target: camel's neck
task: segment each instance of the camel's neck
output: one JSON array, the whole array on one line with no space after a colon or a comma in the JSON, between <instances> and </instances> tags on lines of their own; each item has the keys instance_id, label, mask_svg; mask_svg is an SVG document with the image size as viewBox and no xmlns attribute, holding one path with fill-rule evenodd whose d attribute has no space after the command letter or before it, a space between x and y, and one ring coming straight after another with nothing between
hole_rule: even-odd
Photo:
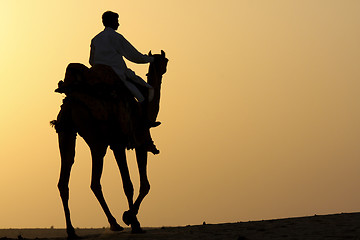
<instances>
[{"instance_id":1,"label":"camel's neck","mask_svg":"<svg viewBox=\"0 0 360 240\"><path fill-rule=\"evenodd\" d=\"M154 121L156 121L157 116L159 111L160 97L161 86L162 80L162 76L159 71L155 68L150 67L147 76L147 81L154 89L154 96L153 101L149 102L148 109L148 114L149 120Z\"/></svg>"},{"instance_id":2,"label":"camel's neck","mask_svg":"<svg viewBox=\"0 0 360 240\"><path fill-rule=\"evenodd\" d=\"M162 80L162 76L158 70L154 68L149 68L149 71L147 75L147 80L148 84L149 84L155 89L159 89L159 91L160 91Z\"/></svg>"}]
</instances>

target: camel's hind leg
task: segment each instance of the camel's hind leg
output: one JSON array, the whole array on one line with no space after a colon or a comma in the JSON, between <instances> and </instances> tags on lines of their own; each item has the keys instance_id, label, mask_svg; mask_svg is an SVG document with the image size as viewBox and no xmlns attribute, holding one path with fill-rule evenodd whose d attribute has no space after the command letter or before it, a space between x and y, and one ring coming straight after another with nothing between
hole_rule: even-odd
<instances>
[{"instance_id":1,"label":"camel's hind leg","mask_svg":"<svg viewBox=\"0 0 360 240\"><path fill-rule=\"evenodd\" d=\"M92 160L92 171L91 188L96 197L100 204L107 218L110 225L110 229L113 231L122 231L123 229L117 222L115 218L113 216L110 211L103 195L101 184L100 182L103 169L103 160L106 153L107 146L108 145L99 143L100 144L91 144L89 145L91 150Z\"/></svg>"},{"instance_id":2,"label":"camel's hind leg","mask_svg":"<svg viewBox=\"0 0 360 240\"><path fill-rule=\"evenodd\" d=\"M70 176L71 169L74 162L75 153L76 133L72 132L58 132L58 138L61 160L61 168L59 181L58 183L58 187L62 201L65 215L66 223L67 234L70 239L78 238L72 225L70 216L70 212L68 204L69 198L69 187L68 187Z\"/></svg>"},{"instance_id":3,"label":"camel's hind leg","mask_svg":"<svg viewBox=\"0 0 360 240\"><path fill-rule=\"evenodd\" d=\"M133 200L134 190L129 171L127 163L125 151L125 147L118 145L120 146L111 146L114 153L115 158L121 174L123 184L123 188L128 201L129 207L129 209L133 208Z\"/></svg>"}]
</instances>

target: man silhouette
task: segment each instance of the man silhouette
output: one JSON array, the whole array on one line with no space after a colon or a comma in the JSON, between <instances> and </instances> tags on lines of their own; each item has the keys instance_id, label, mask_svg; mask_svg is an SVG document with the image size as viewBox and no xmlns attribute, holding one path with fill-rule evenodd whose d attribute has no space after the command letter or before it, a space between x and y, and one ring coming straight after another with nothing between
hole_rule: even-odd
<instances>
[{"instance_id":1,"label":"man silhouette","mask_svg":"<svg viewBox=\"0 0 360 240\"><path fill-rule=\"evenodd\" d=\"M116 12L108 11L102 14L102 21L105 29L94 37L91 41L91 49L89 62L91 66L98 64L103 64L111 67L120 79L138 101L140 103L146 102L144 94L139 89L139 87L147 90L147 101L151 101L153 97L154 92L153 88L133 71L127 67L123 57L132 62L141 64L153 62L154 58L145 54L140 53L135 47L120 34L116 31L120 25L118 20L119 16ZM157 127L161 122L152 122L148 121L148 127ZM146 104L141 104L144 113L145 109Z\"/></svg>"}]
</instances>

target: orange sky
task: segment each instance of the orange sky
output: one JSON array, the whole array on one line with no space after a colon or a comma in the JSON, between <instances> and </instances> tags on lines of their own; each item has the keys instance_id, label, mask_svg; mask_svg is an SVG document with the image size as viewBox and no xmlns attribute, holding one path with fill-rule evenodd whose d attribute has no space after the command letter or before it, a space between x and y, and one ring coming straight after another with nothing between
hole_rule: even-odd
<instances>
[{"instance_id":1,"label":"orange sky","mask_svg":"<svg viewBox=\"0 0 360 240\"><path fill-rule=\"evenodd\" d=\"M53 92L59 80L63 79L66 66L71 62L80 62L88 65L90 39L102 30L101 15L106 9L120 13L120 31L141 53L165 51L170 61L164 78L159 119L164 124L151 132L162 154L149 157L149 179L152 187L140 210L139 219L143 226L161 226L242 221L319 214L359 211L360 127L360 70L360 1L313 0L295 1L282 0L168 1L164 0L144 1L88 1L2 0L0 7L0 83L0 193L0 228L66 226L57 186L60 162L55 131L49 127L49 121L56 117L63 96ZM90 189L90 152L82 139L78 138L77 153L70 184L70 204L74 227L100 227L108 225L105 216ZM121 223L121 215L127 208L120 177L112 155L108 150L102 182L104 194L115 216ZM133 151L128 153L134 186L138 186L138 178ZM147 65L128 64L141 76L145 76Z\"/></svg>"}]
</instances>

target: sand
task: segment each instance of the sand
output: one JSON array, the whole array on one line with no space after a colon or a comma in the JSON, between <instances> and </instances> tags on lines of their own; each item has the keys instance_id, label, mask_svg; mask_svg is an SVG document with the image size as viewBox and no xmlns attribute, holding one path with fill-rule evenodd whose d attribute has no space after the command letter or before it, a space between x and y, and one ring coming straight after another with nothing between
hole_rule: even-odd
<instances>
[{"instance_id":1,"label":"sand","mask_svg":"<svg viewBox=\"0 0 360 240\"><path fill-rule=\"evenodd\" d=\"M77 229L77 233L85 239L93 239L116 240L120 239L139 240L163 240L167 239L182 240L191 240L195 239L202 240L264 240L287 239L311 240L326 239L334 240L341 239L356 239L360 240L360 213L341 213L343 214L321 215L316 216L259 221L217 224L209 224L193 226L152 228L144 228L148 231L143 234L131 234L130 229L126 229L122 232L111 232L108 228L100 229ZM0 229L0 240L13 239L66 239L66 233L64 229Z\"/></svg>"}]
</instances>

